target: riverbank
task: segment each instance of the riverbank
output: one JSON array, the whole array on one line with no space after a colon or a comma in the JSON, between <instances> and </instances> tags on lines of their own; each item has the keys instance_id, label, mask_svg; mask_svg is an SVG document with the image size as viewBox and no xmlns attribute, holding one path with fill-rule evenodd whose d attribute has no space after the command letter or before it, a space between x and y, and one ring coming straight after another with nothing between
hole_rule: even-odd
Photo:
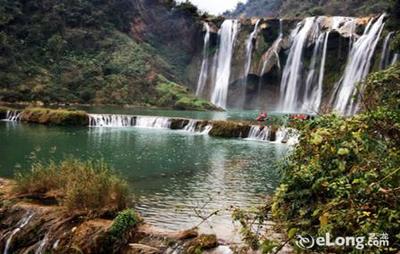
<instances>
[{"instance_id":1,"label":"riverbank","mask_svg":"<svg viewBox=\"0 0 400 254\"><path fill-rule=\"evenodd\" d=\"M17 195L12 191L15 186L15 182L0 178L0 221L2 225L0 229L0 250L4 250L4 253L25 253L29 252L44 253L51 250L60 253L172 253L178 248L183 253L195 253L199 250L203 251L227 248L220 245L215 235L209 235L199 234L196 229L192 229L175 232L160 229L142 222L126 229L118 240L110 239L111 229L116 221L115 217L105 215L97 217L82 211L69 211L66 207L47 203L49 199L31 199Z\"/></svg>"}]
</instances>

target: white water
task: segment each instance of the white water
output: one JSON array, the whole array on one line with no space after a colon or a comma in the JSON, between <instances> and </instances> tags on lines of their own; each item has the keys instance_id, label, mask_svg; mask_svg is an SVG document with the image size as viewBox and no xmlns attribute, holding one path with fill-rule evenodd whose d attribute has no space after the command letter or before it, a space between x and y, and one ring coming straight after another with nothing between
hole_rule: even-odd
<instances>
[{"instance_id":1,"label":"white water","mask_svg":"<svg viewBox=\"0 0 400 254\"><path fill-rule=\"evenodd\" d=\"M352 98L354 96L358 96L357 86L369 73L371 65L371 59L375 51L376 46L380 38L380 36L384 26L384 22L383 22L385 15L383 15L374 22L371 19L364 33L355 43L349 55L345 71L341 81L338 84L337 93L334 105L335 110L345 115L351 115L358 111L358 98L355 102ZM362 86L360 91L362 93Z\"/></svg>"},{"instance_id":2,"label":"white water","mask_svg":"<svg viewBox=\"0 0 400 254\"><path fill-rule=\"evenodd\" d=\"M302 111L311 112L314 107L313 103L314 97L314 93L315 87L313 86L316 82L317 64L317 60L320 59L320 55L321 49L324 39L324 34L321 34L318 38L315 44L308 73L306 83L306 87L305 85L304 92L305 96L304 103L302 106Z\"/></svg>"},{"instance_id":3,"label":"white water","mask_svg":"<svg viewBox=\"0 0 400 254\"><path fill-rule=\"evenodd\" d=\"M269 139L270 130L268 126L263 127L256 125L253 126L252 125L247 138L249 140L253 140L268 141Z\"/></svg>"},{"instance_id":4,"label":"white water","mask_svg":"<svg viewBox=\"0 0 400 254\"><path fill-rule=\"evenodd\" d=\"M236 20L225 20L223 23L219 32L219 41L218 57L216 63L216 75L215 82L211 96L211 102L216 105L220 107L225 109L227 104L227 99L229 84L231 69L231 63L235 42L239 27L239 22Z\"/></svg>"},{"instance_id":5,"label":"white water","mask_svg":"<svg viewBox=\"0 0 400 254\"><path fill-rule=\"evenodd\" d=\"M13 237L19 232L27 225L34 215L34 213L30 212L28 212L17 224L17 226L12 232L8 238L6 242L5 248L3 254L8 254L9 249L11 245Z\"/></svg>"},{"instance_id":6,"label":"white water","mask_svg":"<svg viewBox=\"0 0 400 254\"><path fill-rule=\"evenodd\" d=\"M19 121L21 116L21 112L16 111L12 110L8 110L6 114L6 119L4 120L9 121Z\"/></svg>"},{"instance_id":7,"label":"white water","mask_svg":"<svg viewBox=\"0 0 400 254\"><path fill-rule=\"evenodd\" d=\"M298 105L297 104L298 99L297 86L301 79L302 58L304 49L308 38L314 27L315 23L315 18L307 18L302 22L298 24L295 30L293 30L291 36L293 43L290 50L287 62L284 69L281 84L281 88L280 107L281 111L296 111Z\"/></svg>"},{"instance_id":8,"label":"white water","mask_svg":"<svg viewBox=\"0 0 400 254\"><path fill-rule=\"evenodd\" d=\"M44 253L45 247L48 242L49 238L48 239L48 234L46 234L40 243L38 247L35 252L35 254L40 254Z\"/></svg>"},{"instance_id":9,"label":"white water","mask_svg":"<svg viewBox=\"0 0 400 254\"><path fill-rule=\"evenodd\" d=\"M244 73L244 79L247 80L247 77L250 71L252 60L252 56L254 44L254 41L257 37L259 24L261 20L259 19L258 19L254 27L254 29L246 41L246 59Z\"/></svg>"},{"instance_id":10,"label":"white water","mask_svg":"<svg viewBox=\"0 0 400 254\"><path fill-rule=\"evenodd\" d=\"M399 58L399 54L397 53L396 53L393 58L391 64L392 65L396 64Z\"/></svg>"},{"instance_id":11,"label":"white water","mask_svg":"<svg viewBox=\"0 0 400 254\"><path fill-rule=\"evenodd\" d=\"M89 126L92 127L126 127L135 126L136 124L136 118L135 116L127 115L105 114L89 114Z\"/></svg>"},{"instance_id":12,"label":"white water","mask_svg":"<svg viewBox=\"0 0 400 254\"><path fill-rule=\"evenodd\" d=\"M185 126L183 130L186 131L191 132L195 132L196 130L197 124L198 122L196 120L192 119L190 119L188 124Z\"/></svg>"},{"instance_id":13,"label":"white water","mask_svg":"<svg viewBox=\"0 0 400 254\"><path fill-rule=\"evenodd\" d=\"M390 48L390 40L394 32L389 32L384 41L383 49L382 51L380 63L380 69L382 70L389 66Z\"/></svg>"},{"instance_id":14,"label":"white water","mask_svg":"<svg viewBox=\"0 0 400 254\"><path fill-rule=\"evenodd\" d=\"M108 114L89 114L89 127L129 127L152 128L156 128L163 129L170 128L170 119L165 117L141 116L124 115Z\"/></svg>"},{"instance_id":15,"label":"white water","mask_svg":"<svg viewBox=\"0 0 400 254\"><path fill-rule=\"evenodd\" d=\"M323 82L324 78L325 68L326 59L328 42L329 37L329 33L328 31L325 35L324 45L323 50L322 58L320 66L319 74L318 85L316 92L312 95L313 100L311 104L314 111L314 112L318 112L318 111L320 107L322 98L323 90Z\"/></svg>"},{"instance_id":16,"label":"white water","mask_svg":"<svg viewBox=\"0 0 400 254\"><path fill-rule=\"evenodd\" d=\"M171 124L171 120L169 118L165 117L142 116L137 116L136 119L136 127L145 128L152 128L165 129L169 129Z\"/></svg>"},{"instance_id":17,"label":"white water","mask_svg":"<svg viewBox=\"0 0 400 254\"><path fill-rule=\"evenodd\" d=\"M204 26L204 28L206 31L204 39L203 57L200 74L199 77L196 91L196 95L198 96L202 96L204 91L208 76L208 65L209 67L208 60L209 49L210 33L210 26L205 21Z\"/></svg>"}]
</instances>

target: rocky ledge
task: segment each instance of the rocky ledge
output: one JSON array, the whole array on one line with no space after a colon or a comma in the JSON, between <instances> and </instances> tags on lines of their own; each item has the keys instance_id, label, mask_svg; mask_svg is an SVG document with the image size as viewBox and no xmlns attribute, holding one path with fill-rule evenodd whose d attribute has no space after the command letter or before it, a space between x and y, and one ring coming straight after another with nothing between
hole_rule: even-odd
<instances>
[{"instance_id":1,"label":"rocky ledge","mask_svg":"<svg viewBox=\"0 0 400 254\"><path fill-rule=\"evenodd\" d=\"M69 253L126 253L130 254L139 253L153 254L160 253L227 253L228 248L220 245L215 235L199 234L195 228L178 232L172 232L159 229L142 222L128 229L118 238L113 238L110 229L115 219L110 214L97 217L82 211L69 212L62 206L50 203L51 197L18 197L13 194L13 181L0 179L0 250L4 253Z\"/></svg>"}]
</instances>

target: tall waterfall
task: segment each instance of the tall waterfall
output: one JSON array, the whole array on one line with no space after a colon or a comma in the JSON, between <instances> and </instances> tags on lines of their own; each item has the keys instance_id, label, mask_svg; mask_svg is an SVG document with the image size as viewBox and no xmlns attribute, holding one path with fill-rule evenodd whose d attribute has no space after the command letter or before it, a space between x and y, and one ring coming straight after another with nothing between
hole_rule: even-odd
<instances>
[{"instance_id":1,"label":"tall waterfall","mask_svg":"<svg viewBox=\"0 0 400 254\"><path fill-rule=\"evenodd\" d=\"M390 54L390 40L394 32L389 32L384 41L384 44L381 56L380 65L380 69L382 70L386 68L390 64L389 60Z\"/></svg>"},{"instance_id":2,"label":"tall waterfall","mask_svg":"<svg viewBox=\"0 0 400 254\"><path fill-rule=\"evenodd\" d=\"M376 46L380 38L384 25L384 19L385 15L381 15L374 23L372 19L367 26L364 33L355 43L349 55L345 71L341 81L338 84L338 88L334 105L334 109L339 112L346 115L353 114L358 111L358 106L359 100L352 100L352 96L358 96L357 85L360 82L368 75L371 65L371 59L375 51ZM361 91L362 93L362 86Z\"/></svg>"},{"instance_id":3,"label":"tall waterfall","mask_svg":"<svg viewBox=\"0 0 400 254\"><path fill-rule=\"evenodd\" d=\"M212 93L211 98L211 102L218 106L222 108L226 108L231 69L231 64L233 53L234 46L239 27L239 22L236 20L225 20L223 23L219 32L219 40L218 57L216 63L216 75L215 82Z\"/></svg>"},{"instance_id":4,"label":"tall waterfall","mask_svg":"<svg viewBox=\"0 0 400 254\"><path fill-rule=\"evenodd\" d=\"M280 106L281 110L286 111L295 111L297 107L298 100L297 85L301 78L302 59L303 53L304 48L309 36L315 25L315 18L314 17L310 18L306 18L303 22L298 24L296 28L291 35L293 43L290 50L287 62L284 69L281 84L281 91Z\"/></svg>"},{"instance_id":5,"label":"tall waterfall","mask_svg":"<svg viewBox=\"0 0 400 254\"><path fill-rule=\"evenodd\" d=\"M317 77L318 79L320 78L316 75L317 71L317 65L319 61L320 57L321 48L324 40L324 34L321 34L318 38L315 44L308 73L306 81L306 85L304 89L305 99L304 103L302 106L303 111L309 111L314 108L315 105L313 105L314 97L314 91ZM325 51L325 46L323 50ZM321 62L321 67L322 65L322 60Z\"/></svg>"},{"instance_id":6,"label":"tall waterfall","mask_svg":"<svg viewBox=\"0 0 400 254\"><path fill-rule=\"evenodd\" d=\"M253 51L254 41L257 37L259 24L261 20L259 19L258 19L254 27L254 29L252 33L249 36L246 42L246 59L244 73L244 79L246 80L247 77L250 71L252 60L252 55Z\"/></svg>"},{"instance_id":7,"label":"tall waterfall","mask_svg":"<svg viewBox=\"0 0 400 254\"><path fill-rule=\"evenodd\" d=\"M396 53L393 58L391 64L392 65L396 64L399 58L399 56L400 54Z\"/></svg>"},{"instance_id":8,"label":"tall waterfall","mask_svg":"<svg viewBox=\"0 0 400 254\"><path fill-rule=\"evenodd\" d=\"M210 26L205 21L204 26L204 28L206 31L204 39L203 58L199 77L197 86L196 93L197 96L201 96L203 94L205 86L207 81L208 75L208 66L209 68L208 59L209 50L210 34Z\"/></svg>"}]
</instances>

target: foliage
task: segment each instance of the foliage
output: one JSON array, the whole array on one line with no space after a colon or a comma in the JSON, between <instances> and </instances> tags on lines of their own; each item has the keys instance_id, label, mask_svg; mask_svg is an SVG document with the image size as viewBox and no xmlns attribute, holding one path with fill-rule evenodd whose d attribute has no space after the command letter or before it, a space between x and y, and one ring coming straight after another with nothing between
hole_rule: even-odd
<instances>
[{"instance_id":1,"label":"foliage","mask_svg":"<svg viewBox=\"0 0 400 254\"><path fill-rule=\"evenodd\" d=\"M158 94L158 98L156 103L160 106L169 107L182 110L216 110L217 108L209 102L198 98L191 94L190 93L188 88L179 85L173 82L169 81L160 75L158 78L158 82L156 90Z\"/></svg>"},{"instance_id":2,"label":"foliage","mask_svg":"<svg viewBox=\"0 0 400 254\"><path fill-rule=\"evenodd\" d=\"M126 209L120 212L119 212L117 216L114 220L110 229L109 228L109 233L113 236L118 238L119 237L123 236L125 232L134 227L138 224L141 220L138 214L132 209Z\"/></svg>"},{"instance_id":3,"label":"foliage","mask_svg":"<svg viewBox=\"0 0 400 254\"><path fill-rule=\"evenodd\" d=\"M127 184L122 180L102 161L88 161L84 162L73 158L69 158L59 163L52 162L45 164L40 162L34 163L30 171L18 172L15 177L16 183L15 191L20 194L39 195L54 195L58 201L72 211L77 210L83 210L94 213L98 213L103 211L114 212L126 208L128 201L128 195Z\"/></svg>"},{"instance_id":4,"label":"foliage","mask_svg":"<svg viewBox=\"0 0 400 254\"><path fill-rule=\"evenodd\" d=\"M136 41L130 37L132 21L142 15L139 2L127 0L107 1L103 0L93 1L86 0L80 1L51 0L45 1L0 0L0 101L16 102L27 101L41 101L45 103L125 104L145 106L152 102L156 102L155 82L151 78L153 73L173 73L181 62L180 58L187 62L187 56L161 46L156 49L157 43L150 45L140 40ZM188 2L177 6L174 1L170 1L171 9L178 11L184 16L192 11ZM153 3L152 5L166 13L174 12L165 8L164 3ZM170 58L164 56L163 51L169 51L175 56ZM165 45L164 39L159 45ZM180 62L175 65L169 62Z\"/></svg>"},{"instance_id":5,"label":"foliage","mask_svg":"<svg viewBox=\"0 0 400 254\"><path fill-rule=\"evenodd\" d=\"M303 1L291 0L250 0L245 4L239 3L234 11L225 13L228 16L232 16L237 17L241 16L252 17L256 16L261 17L281 16L290 17L302 17L316 15L333 15L356 16L361 16L373 14L380 14L384 12L388 12L390 9L397 10L393 5L395 0L386 1L382 0L378 1L374 0L341 0L321 1L307 0Z\"/></svg>"},{"instance_id":6,"label":"foliage","mask_svg":"<svg viewBox=\"0 0 400 254\"><path fill-rule=\"evenodd\" d=\"M400 102L399 98L400 88L400 69L398 65L387 70L370 75L366 83L365 100L365 112L350 118L343 118L336 115L326 115L299 125L301 132L300 142L283 167L283 180L275 195L272 210L274 218L284 223L287 229L296 229L301 234L309 234L314 236L323 235L328 232L335 236L366 236L370 233L389 233L391 248L400 249L400 205L398 196L400 189L400 142ZM374 249L373 252L387 252L388 250ZM333 253L345 251L332 249ZM352 252L348 248L345 252Z\"/></svg>"}]
</instances>

